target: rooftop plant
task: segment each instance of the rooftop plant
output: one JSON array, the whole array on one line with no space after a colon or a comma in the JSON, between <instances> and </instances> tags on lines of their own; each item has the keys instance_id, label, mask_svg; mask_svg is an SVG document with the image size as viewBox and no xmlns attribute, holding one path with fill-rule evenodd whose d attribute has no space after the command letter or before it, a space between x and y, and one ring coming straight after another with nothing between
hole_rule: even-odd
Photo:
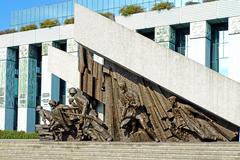
<instances>
[{"instance_id":1,"label":"rooftop plant","mask_svg":"<svg viewBox=\"0 0 240 160\"><path fill-rule=\"evenodd\" d=\"M21 27L20 31L25 31L37 29L37 26L35 24L32 24L28 25Z\"/></svg>"},{"instance_id":2,"label":"rooftop plant","mask_svg":"<svg viewBox=\"0 0 240 160\"><path fill-rule=\"evenodd\" d=\"M44 21L40 23L40 28L43 28L52 27L60 25L58 20L56 19L48 19L44 20Z\"/></svg>"},{"instance_id":3,"label":"rooftop plant","mask_svg":"<svg viewBox=\"0 0 240 160\"><path fill-rule=\"evenodd\" d=\"M160 10L158 11L163 10L167 9L168 10L174 7L175 7L173 3L169 2L159 2L161 3L157 3L153 5L152 10Z\"/></svg>"},{"instance_id":4,"label":"rooftop plant","mask_svg":"<svg viewBox=\"0 0 240 160\"><path fill-rule=\"evenodd\" d=\"M200 2L189 1L185 3L186 7L188 5L200 4Z\"/></svg>"},{"instance_id":5,"label":"rooftop plant","mask_svg":"<svg viewBox=\"0 0 240 160\"><path fill-rule=\"evenodd\" d=\"M98 13L101 15L112 20L114 20L115 15L113 13L109 12L106 12L102 13Z\"/></svg>"},{"instance_id":6,"label":"rooftop plant","mask_svg":"<svg viewBox=\"0 0 240 160\"><path fill-rule=\"evenodd\" d=\"M0 31L0 35L12 33L18 32L14 29L8 29Z\"/></svg>"},{"instance_id":7,"label":"rooftop plant","mask_svg":"<svg viewBox=\"0 0 240 160\"><path fill-rule=\"evenodd\" d=\"M73 24L74 22L74 17L66 19L65 18L64 24Z\"/></svg>"},{"instance_id":8,"label":"rooftop plant","mask_svg":"<svg viewBox=\"0 0 240 160\"><path fill-rule=\"evenodd\" d=\"M136 13L144 12L144 10L141 6L137 5L127 5L129 6L124 6L124 7L120 9L120 14L124 16L129 16Z\"/></svg>"}]
</instances>

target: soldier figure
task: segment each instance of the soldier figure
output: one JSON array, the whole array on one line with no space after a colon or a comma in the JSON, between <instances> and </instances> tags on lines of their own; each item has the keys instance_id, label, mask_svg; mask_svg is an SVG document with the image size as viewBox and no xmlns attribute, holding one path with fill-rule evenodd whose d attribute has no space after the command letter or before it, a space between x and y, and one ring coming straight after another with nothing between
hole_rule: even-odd
<instances>
[{"instance_id":1,"label":"soldier figure","mask_svg":"<svg viewBox=\"0 0 240 160\"><path fill-rule=\"evenodd\" d=\"M137 93L131 90L128 90L126 84L126 82L121 82L123 83L119 83L120 93L120 101L124 108L123 108L121 124L121 128L122 128L126 129L130 123L132 132L131 130L130 134L131 134L135 133L137 130L136 122L138 122L148 135L156 141L158 142L159 141L156 135L151 126L152 126L149 118L147 114L146 108L143 106L141 106L139 97Z\"/></svg>"},{"instance_id":2,"label":"soldier figure","mask_svg":"<svg viewBox=\"0 0 240 160\"><path fill-rule=\"evenodd\" d=\"M47 119L50 124L52 120L53 119L50 111L43 109L43 107L41 106L37 106L36 111L39 112L40 117L41 117L44 124L44 125L48 124L46 122Z\"/></svg>"},{"instance_id":3,"label":"soldier figure","mask_svg":"<svg viewBox=\"0 0 240 160\"><path fill-rule=\"evenodd\" d=\"M81 114L84 115L87 111L86 112L87 107L89 104L89 102L87 98L83 95L78 92L77 89L76 89L72 87L72 88L69 89L69 93L70 97L69 100L69 104L74 108L78 108L77 114Z\"/></svg>"},{"instance_id":4,"label":"soldier figure","mask_svg":"<svg viewBox=\"0 0 240 160\"><path fill-rule=\"evenodd\" d=\"M57 129L62 127L65 131L69 131L69 127L66 125L71 125L71 121L70 121L65 117L64 117L63 112L64 106L63 105L59 105L56 101L52 100L50 100L49 103L50 107L51 105L52 110L52 112L51 110L53 120L51 124L50 123L51 129L52 130ZM65 106L66 110L67 108Z\"/></svg>"}]
</instances>

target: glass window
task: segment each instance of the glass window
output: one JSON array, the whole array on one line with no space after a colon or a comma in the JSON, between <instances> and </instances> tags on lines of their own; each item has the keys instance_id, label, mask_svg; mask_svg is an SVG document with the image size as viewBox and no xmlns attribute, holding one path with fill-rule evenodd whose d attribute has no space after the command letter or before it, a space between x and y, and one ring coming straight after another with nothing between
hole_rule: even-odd
<instances>
[{"instance_id":1,"label":"glass window","mask_svg":"<svg viewBox=\"0 0 240 160\"><path fill-rule=\"evenodd\" d=\"M227 24L223 23L224 24L217 24L212 26L212 41L211 60L211 68L216 71L226 76L228 76L229 62L230 55L228 47L229 39L228 32L228 28Z\"/></svg>"},{"instance_id":2,"label":"glass window","mask_svg":"<svg viewBox=\"0 0 240 160\"><path fill-rule=\"evenodd\" d=\"M58 6L57 10L58 8L58 12L56 13L58 13L57 17L62 17L63 15L63 7L62 3L59 3Z\"/></svg>"},{"instance_id":3,"label":"glass window","mask_svg":"<svg viewBox=\"0 0 240 160\"><path fill-rule=\"evenodd\" d=\"M67 8L68 14L66 15L71 16L73 15L73 6L74 8L72 1L68 1L68 6L67 4L68 10Z\"/></svg>"}]
</instances>

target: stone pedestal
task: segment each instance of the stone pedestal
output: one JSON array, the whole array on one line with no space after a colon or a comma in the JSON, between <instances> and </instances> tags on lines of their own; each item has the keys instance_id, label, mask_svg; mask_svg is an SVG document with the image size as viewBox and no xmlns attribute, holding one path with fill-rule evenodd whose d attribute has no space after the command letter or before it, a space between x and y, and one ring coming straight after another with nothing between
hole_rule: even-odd
<instances>
[{"instance_id":1,"label":"stone pedestal","mask_svg":"<svg viewBox=\"0 0 240 160\"><path fill-rule=\"evenodd\" d=\"M156 27L155 30L155 42L159 44L160 46L174 50L175 50L176 33L174 29L170 26L159 26L161 27Z\"/></svg>"},{"instance_id":2,"label":"stone pedestal","mask_svg":"<svg viewBox=\"0 0 240 160\"><path fill-rule=\"evenodd\" d=\"M37 58L36 60L37 51L35 47L31 45L21 45L23 46L19 46L19 77L18 98L18 126L17 130L20 131L34 132L35 130L35 117L36 99L37 79L37 74L36 70L37 66Z\"/></svg>"},{"instance_id":3,"label":"stone pedestal","mask_svg":"<svg viewBox=\"0 0 240 160\"><path fill-rule=\"evenodd\" d=\"M240 62L239 64L240 56L239 52L240 50L240 44L239 46L240 38L240 17L231 17L233 18L229 18L229 44L228 51L227 51L229 55L229 72L228 74L229 78L230 78L239 82L240 82Z\"/></svg>"},{"instance_id":4,"label":"stone pedestal","mask_svg":"<svg viewBox=\"0 0 240 160\"><path fill-rule=\"evenodd\" d=\"M0 130L13 130L14 126L14 101L15 95L14 91L15 83L15 69L16 53L13 49L7 48L1 48L0 51Z\"/></svg>"},{"instance_id":5,"label":"stone pedestal","mask_svg":"<svg viewBox=\"0 0 240 160\"><path fill-rule=\"evenodd\" d=\"M199 63L208 67L210 67L210 62L211 44L211 27L206 21L202 21L200 22L194 22L190 24L190 40L189 45L190 45L188 57L193 60Z\"/></svg>"},{"instance_id":6,"label":"stone pedestal","mask_svg":"<svg viewBox=\"0 0 240 160\"><path fill-rule=\"evenodd\" d=\"M53 46L58 47L56 43L52 42L43 42L42 45L42 67L41 65L42 70L41 89L41 105L44 109L49 110L51 110L50 105L49 107L48 101L52 99L52 100L59 101L60 83L60 79L56 76L48 71L48 46ZM57 61L57 56L56 59Z\"/></svg>"}]
</instances>

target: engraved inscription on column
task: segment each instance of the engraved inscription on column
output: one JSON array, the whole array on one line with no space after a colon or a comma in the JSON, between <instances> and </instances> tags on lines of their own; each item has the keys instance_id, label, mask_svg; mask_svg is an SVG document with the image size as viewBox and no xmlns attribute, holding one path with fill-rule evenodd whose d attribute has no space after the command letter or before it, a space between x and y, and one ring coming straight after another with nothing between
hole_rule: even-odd
<instances>
[{"instance_id":1,"label":"engraved inscription on column","mask_svg":"<svg viewBox=\"0 0 240 160\"><path fill-rule=\"evenodd\" d=\"M42 101L41 99L43 106L48 106L48 103L50 99L50 93L43 93L42 96Z\"/></svg>"},{"instance_id":2,"label":"engraved inscription on column","mask_svg":"<svg viewBox=\"0 0 240 160\"><path fill-rule=\"evenodd\" d=\"M51 42L43 42L42 45L42 56L48 55L48 46L52 46L53 43Z\"/></svg>"},{"instance_id":3,"label":"engraved inscription on column","mask_svg":"<svg viewBox=\"0 0 240 160\"><path fill-rule=\"evenodd\" d=\"M240 32L240 17L231 17L233 18L229 18L229 34L239 34Z\"/></svg>"},{"instance_id":4,"label":"engraved inscription on column","mask_svg":"<svg viewBox=\"0 0 240 160\"><path fill-rule=\"evenodd\" d=\"M67 52L77 52L78 50L78 43L73 39L68 39L67 42Z\"/></svg>"},{"instance_id":5,"label":"engraved inscription on column","mask_svg":"<svg viewBox=\"0 0 240 160\"><path fill-rule=\"evenodd\" d=\"M0 107L4 107L4 88L0 88Z\"/></svg>"}]
</instances>

